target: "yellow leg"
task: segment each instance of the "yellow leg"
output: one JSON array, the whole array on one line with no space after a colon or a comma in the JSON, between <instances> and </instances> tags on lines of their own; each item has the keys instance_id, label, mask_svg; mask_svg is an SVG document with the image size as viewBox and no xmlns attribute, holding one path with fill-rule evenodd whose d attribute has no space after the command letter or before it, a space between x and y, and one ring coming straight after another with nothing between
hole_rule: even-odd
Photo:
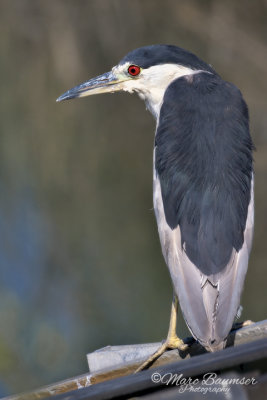
<instances>
[{"instance_id":1,"label":"yellow leg","mask_svg":"<svg viewBox=\"0 0 267 400\"><path fill-rule=\"evenodd\" d=\"M168 334L166 339L155 353L152 354L135 372L135 373L140 371L146 368L165 352L166 350L171 349L178 349L182 351L185 351L188 347L188 345L184 343L182 339L178 338L176 332L177 317L178 309L178 299L176 295L174 295L172 303L171 314Z\"/></svg>"}]
</instances>

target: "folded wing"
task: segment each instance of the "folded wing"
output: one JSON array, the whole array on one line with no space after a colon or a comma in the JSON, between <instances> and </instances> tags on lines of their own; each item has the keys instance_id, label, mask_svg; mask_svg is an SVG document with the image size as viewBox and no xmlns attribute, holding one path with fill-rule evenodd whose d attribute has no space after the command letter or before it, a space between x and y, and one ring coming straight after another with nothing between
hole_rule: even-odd
<instances>
[{"instance_id":1,"label":"folded wing","mask_svg":"<svg viewBox=\"0 0 267 400\"><path fill-rule=\"evenodd\" d=\"M167 90L162 105L155 139L154 172L154 205L163 252L186 321L193 335L207 348L214 349L221 347L230 330L240 302L240 298L247 268L252 239L254 215L252 154L253 146L249 133L248 114L246 105L239 90L216 75L202 72L192 76L180 78L173 82Z\"/></svg>"}]
</instances>

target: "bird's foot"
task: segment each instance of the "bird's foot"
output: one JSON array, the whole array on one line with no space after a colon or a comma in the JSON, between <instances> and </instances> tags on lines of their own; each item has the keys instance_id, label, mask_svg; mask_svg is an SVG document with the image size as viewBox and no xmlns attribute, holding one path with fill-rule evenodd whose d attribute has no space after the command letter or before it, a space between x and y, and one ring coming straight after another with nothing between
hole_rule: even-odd
<instances>
[{"instance_id":1,"label":"bird's foot","mask_svg":"<svg viewBox=\"0 0 267 400\"><path fill-rule=\"evenodd\" d=\"M234 331L232 330L237 330L250 325L253 324L254 324L254 322L250 320L245 320L247 321L239 322L234 323L231 330Z\"/></svg>"},{"instance_id":2,"label":"bird's foot","mask_svg":"<svg viewBox=\"0 0 267 400\"><path fill-rule=\"evenodd\" d=\"M178 338L176 334L175 336L167 337L167 338L158 349L156 352L155 352L144 362L141 365L135 372L136 373L141 371L145 369L157 359L165 352L170 349L177 349L180 351L185 351L188 349L189 345L185 343L182 339Z\"/></svg>"},{"instance_id":3,"label":"bird's foot","mask_svg":"<svg viewBox=\"0 0 267 400\"><path fill-rule=\"evenodd\" d=\"M173 336L175 337L167 338L166 343L168 349L177 349L181 351L183 351L187 350L189 346L181 339L177 337L177 335Z\"/></svg>"}]
</instances>

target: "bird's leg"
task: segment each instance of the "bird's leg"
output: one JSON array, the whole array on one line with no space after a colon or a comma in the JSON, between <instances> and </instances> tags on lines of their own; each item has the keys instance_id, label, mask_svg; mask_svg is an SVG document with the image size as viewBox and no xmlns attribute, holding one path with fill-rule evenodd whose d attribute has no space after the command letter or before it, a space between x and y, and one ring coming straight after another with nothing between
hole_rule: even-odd
<instances>
[{"instance_id":1,"label":"bird's leg","mask_svg":"<svg viewBox=\"0 0 267 400\"><path fill-rule=\"evenodd\" d=\"M176 295L174 295L173 298L171 312L170 322L169 329L166 341L165 342L166 347L167 345L167 349L176 349L176 348L182 351L186 350L188 347L188 345L184 343L182 339L178 338L177 334L176 333L177 320L178 308L178 299Z\"/></svg>"},{"instance_id":2,"label":"bird's leg","mask_svg":"<svg viewBox=\"0 0 267 400\"><path fill-rule=\"evenodd\" d=\"M178 308L178 299L176 295L174 295L173 298L171 310L171 314L168 334L166 339L158 349L158 350L149 357L135 372L138 372L146 368L165 352L166 350L171 349L176 349L184 351L188 348L188 345L184 343L182 339L178 338L176 331L177 318Z\"/></svg>"}]
</instances>

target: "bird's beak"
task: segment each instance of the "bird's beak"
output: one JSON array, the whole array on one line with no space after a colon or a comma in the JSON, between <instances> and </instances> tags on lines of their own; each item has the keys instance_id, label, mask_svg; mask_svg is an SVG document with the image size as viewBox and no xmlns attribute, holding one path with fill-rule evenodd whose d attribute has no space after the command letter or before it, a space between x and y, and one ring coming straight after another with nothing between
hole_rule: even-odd
<instances>
[{"instance_id":1,"label":"bird's beak","mask_svg":"<svg viewBox=\"0 0 267 400\"><path fill-rule=\"evenodd\" d=\"M74 98L81 97L108 92L113 92L117 91L122 90L122 83L128 79L120 75L120 76L116 74L112 71L111 71L90 80L83 83L69 90L60 96L57 100L57 102Z\"/></svg>"}]
</instances>

